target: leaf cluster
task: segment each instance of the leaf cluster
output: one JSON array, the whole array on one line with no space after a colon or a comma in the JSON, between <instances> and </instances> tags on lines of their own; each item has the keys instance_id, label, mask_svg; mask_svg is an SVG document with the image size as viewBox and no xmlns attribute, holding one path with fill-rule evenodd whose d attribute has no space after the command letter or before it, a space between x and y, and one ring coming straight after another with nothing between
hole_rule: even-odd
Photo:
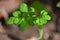
<instances>
[{"instance_id":1,"label":"leaf cluster","mask_svg":"<svg viewBox=\"0 0 60 40\"><path fill-rule=\"evenodd\" d=\"M35 26L33 25L37 24L39 29L41 29L43 25L47 23L47 20L51 20L51 16L49 16L47 11L43 10L41 11L39 15L40 15L38 18L36 14L35 16L35 8L32 7L28 8L27 4L23 3L19 5L19 10L13 12L12 15L14 15L7 20L7 24L12 24L19 25L21 30L25 30L26 29L30 26Z\"/></svg>"}]
</instances>

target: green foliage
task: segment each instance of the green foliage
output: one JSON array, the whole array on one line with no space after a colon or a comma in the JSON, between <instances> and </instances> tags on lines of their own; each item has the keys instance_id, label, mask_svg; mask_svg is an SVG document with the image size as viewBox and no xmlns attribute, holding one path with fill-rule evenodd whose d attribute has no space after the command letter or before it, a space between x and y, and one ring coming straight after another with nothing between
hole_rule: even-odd
<instances>
[{"instance_id":1,"label":"green foliage","mask_svg":"<svg viewBox=\"0 0 60 40\"><path fill-rule=\"evenodd\" d=\"M23 3L21 4L20 4L19 8L21 12L28 12L28 8L27 4Z\"/></svg>"},{"instance_id":2,"label":"green foliage","mask_svg":"<svg viewBox=\"0 0 60 40\"><path fill-rule=\"evenodd\" d=\"M47 11L43 10L39 13L42 15L47 15L49 13Z\"/></svg>"},{"instance_id":3,"label":"green foliage","mask_svg":"<svg viewBox=\"0 0 60 40\"><path fill-rule=\"evenodd\" d=\"M31 8L30 6L29 10L27 4L24 3L20 4L19 9L19 10L13 12L12 15L14 15L7 20L7 24L14 24L18 26L20 26L18 27L22 30L25 30L29 28L29 26L33 26L37 24L39 32L40 32L40 36L40 37L36 39L38 40L42 40L43 31L42 28L44 24L46 24L50 19L51 21L51 15L49 13L49 11L48 13L45 9L44 11L45 7L45 6L42 5L37 1L33 3L32 6ZM39 16L35 15L36 10L38 12ZM40 30L41 30L42 31L40 31Z\"/></svg>"},{"instance_id":4,"label":"green foliage","mask_svg":"<svg viewBox=\"0 0 60 40\"><path fill-rule=\"evenodd\" d=\"M21 30L26 30L29 26L29 24L27 22L23 21L22 21L20 25Z\"/></svg>"},{"instance_id":5,"label":"green foliage","mask_svg":"<svg viewBox=\"0 0 60 40\"><path fill-rule=\"evenodd\" d=\"M15 18L14 17L10 17L7 21L7 24L15 24L13 22Z\"/></svg>"},{"instance_id":6,"label":"green foliage","mask_svg":"<svg viewBox=\"0 0 60 40\"><path fill-rule=\"evenodd\" d=\"M48 20L51 20L51 16L47 14L49 13L48 12L44 10L43 11L44 7L43 8L38 8L37 11L39 9L40 13L39 14L39 18L36 14L35 16L35 11L36 11L34 7L30 7L28 10L27 4L23 3L19 6L19 9L21 10L14 11L12 15L13 15L13 16L9 18L7 22L8 24L12 24L19 25L21 30L25 30L30 26L35 26L33 25L37 24L39 29L42 29L42 26L48 22ZM38 5L40 4L36 2L35 6L36 5ZM42 10L42 11L41 12L41 10Z\"/></svg>"},{"instance_id":7,"label":"green foliage","mask_svg":"<svg viewBox=\"0 0 60 40\"><path fill-rule=\"evenodd\" d=\"M32 7L30 7L29 12L35 12L35 9Z\"/></svg>"},{"instance_id":8,"label":"green foliage","mask_svg":"<svg viewBox=\"0 0 60 40\"><path fill-rule=\"evenodd\" d=\"M19 11L14 11L13 14L14 17L20 17L18 16L22 13Z\"/></svg>"},{"instance_id":9,"label":"green foliage","mask_svg":"<svg viewBox=\"0 0 60 40\"><path fill-rule=\"evenodd\" d=\"M49 13L44 10L43 10L39 13L42 15L38 18L37 18L36 22L38 26L38 28L42 29L42 26L47 23L48 20L51 20L51 16L50 16L47 14ZM40 26L40 27L39 28L39 26Z\"/></svg>"},{"instance_id":10,"label":"green foliage","mask_svg":"<svg viewBox=\"0 0 60 40\"><path fill-rule=\"evenodd\" d=\"M19 24L19 20L20 22L19 18L15 17L15 18L14 22L13 20L14 24Z\"/></svg>"}]
</instances>

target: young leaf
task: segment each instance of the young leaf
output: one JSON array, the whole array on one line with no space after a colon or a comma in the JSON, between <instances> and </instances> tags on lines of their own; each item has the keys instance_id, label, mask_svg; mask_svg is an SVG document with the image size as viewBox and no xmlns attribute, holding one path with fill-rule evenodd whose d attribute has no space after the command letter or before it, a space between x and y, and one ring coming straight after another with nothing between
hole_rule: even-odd
<instances>
[{"instance_id":1,"label":"young leaf","mask_svg":"<svg viewBox=\"0 0 60 40\"><path fill-rule=\"evenodd\" d=\"M21 24L22 20L23 21L20 17L19 20L18 24Z\"/></svg>"},{"instance_id":2,"label":"young leaf","mask_svg":"<svg viewBox=\"0 0 60 40\"><path fill-rule=\"evenodd\" d=\"M44 20L42 17L40 20L40 25L45 25L43 24L47 23L47 20Z\"/></svg>"},{"instance_id":3,"label":"young leaf","mask_svg":"<svg viewBox=\"0 0 60 40\"><path fill-rule=\"evenodd\" d=\"M49 13L47 11L43 10L39 13L42 15L43 13L43 15L47 15Z\"/></svg>"},{"instance_id":4,"label":"young leaf","mask_svg":"<svg viewBox=\"0 0 60 40\"><path fill-rule=\"evenodd\" d=\"M19 7L21 12L28 12L28 8L27 4L23 3L22 4L21 3Z\"/></svg>"},{"instance_id":5,"label":"young leaf","mask_svg":"<svg viewBox=\"0 0 60 40\"><path fill-rule=\"evenodd\" d=\"M48 20L51 20L51 17L48 15L47 15L44 17Z\"/></svg>"},{"instance_id":6,"label":"young leaf","mask_svg":"<svg viewBox=\"0 0 60 40\"><path fill-rule=\"evenodd\" d=\"M13 24L13 22L15 18L14 17L10 17L7 21L7 24Z\"/></svg>"},{"instance_id":7,"label":"young leaf","mask_svg":"<svg viewBox=\"0 0 60 40\"><path fill-rule=\"evenodd\" d=\"M39 23L39 19L37 17L36 23Z\"/></svg>"},{"instance_id":8,"label":"young leaf","mask_svg":"<svg viewBox=\"0 0 60 40\"><path fill-rule=\"evenodd\" d=\"M20 20L18 20L20 19L16 17L14 21L14 24L18 24Z\"/></svg>"},{"instance_id":9,"label":"young leaf","mask_svg":"<svg viewBox=\"0 0 60 40\"><path fill-rule=\"evenodd\" d=\"M18 16L22 13L19 11L14 11L13 14L14 17L20 17Z\"/></svg>"},{"instance_id":10,"label":"young leaf","mask_svg":"<svg viewBox=\"0 0 60 40\"><path fill-rule=\"evenodd\" d=\"M43 20L47 20L45 21L50 20L51 20L51 17L48 15L44 15L42 16Z\"/></svg>"},{"instance_id":11,"label":"young leaf","mask_svg":"<svg viewBox=\"0 0 60 40\"><path fill-rule=\"evenodd\" d=\"M32 7L30 7L29 12L35 12L35 9Z\"/></svg>"}]
</instances>

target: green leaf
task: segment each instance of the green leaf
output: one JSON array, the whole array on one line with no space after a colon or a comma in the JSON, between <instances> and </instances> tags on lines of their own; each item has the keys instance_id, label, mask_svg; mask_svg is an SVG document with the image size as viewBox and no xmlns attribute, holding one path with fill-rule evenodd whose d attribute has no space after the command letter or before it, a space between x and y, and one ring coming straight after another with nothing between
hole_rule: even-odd
<instances>
[{"instance_id":1,"label":"green leaf","mask_svg":"<svg viewBox=\"0 0 60 40\"><path fill-rule=\"evenodd\" d=\"M18 24L20 20L18 20L20 19L16 17L14 21L14 24Z\"/></svg>"},{"instance_id":2,"label":"green leaf","mask_svg":"<svg viewBox=\"0 0 60 40\"><path fill-rule=\"evenodd\" d=\"M40 25L43 25L45 21L41 18L39 20Z\"/></svg>"},{"instance_id":3,"label":"green leaf","mask_svg":"<svg viewBox=\"0 0 60 40\"><path fill-rule=\"evenodd\" d=\"M36 17L36 15L31 16L34 17Z\"/></svg>"},{"instance_id":4,"label":"green leaf","mask_svg":"<svg viewBox=\"0 0 60 40\"><path fill-rule=\"evenodd\" d=\"M26 20L23 18L21 19L20 17L19 21L20 19L19 24L20 24Z\"/></svg>"},{"instance_id":5,"label":"green leaf","mask_svg":"<svg viewBox=\"0 0 60 40\"><path fill-rule=\"evenodd\" d=\"M51 17L48 15L46 15L44 16L45 20L51 20Z\"/></svg>"},{"instance_id":6,"label":"green leaf","mask_svg":"<svg viewBox=\"0 0 60 40\"><path fill-rule=\"evenodd\" d=\"M23 3L22 4L21 3L19 7L21 12L28 12L28 8L27 4Z\"/></svg>"},{"instance_id":7,"label":"green leaf","mask_svg":"<svg viewBox=\"0 0 60 40\"><path fill-rule=\"evenodd\" d=\"M14 24L14 22L13 22L15 18L13 17L11 17L7 20L7 24Z\"/></svg>"},{"instance_id":8,"label":"green leaf","mask_svg":"<svg viewBox=\"0 0 60 40\"><path fill-rule=\"evenodd\" d=\"M48 22L46 21L48 20L45 20L42 18L39 19L39 17L36 21L37 24L39 29L42 29L43 25Z\"/></svg>"},{"instance_id":9,"label":"green leaf","mask_svg":"<svg viewBox=\"0 0 60 40\"><path fill-rule=\"evenodd\" d=\"M28 25L34 26L34 24L32 20L31 19L28 23L30 24Z\"/></svg>"},{"instance_id":10,"label":"green leaf","mask_svg":"<svg viewBox=\"0 0 60 40\"><path fill-rule=\"evenodd\" d=\"M45 15L47 16L47 20L51 20L51 17L49 15Z\"/></svg>"},{"instance_id":11,"label":"green leaf","mask_svg":"<svg viewBox=\"0 0 60 40\"><path fill-rule=\"evenodd\" d=\"M47 11L43 10L39 13L42 15L43 13L43 15L47 15L49 13Z\"/></svg>"},{"instance_id":12,"label":"green leaf","mask_svg":"<svg viewBox=\"0 0 60 40\"><path fill-rule=\"evenodd\" d=\"M30 7L29 12L35 12L35 9L32 7Z\"/></svg>"},{"instance_id":13,"label":"green leaf","mask_svg":"<svg viewBox=\"0 0 60 40\"><path fill-rule=\"evenodd\" d=\"M25 12L22 16L24 17L22 18L28 18L30 16L26 13L25 15Z\"/></svg>"},{"instance_id":14,"label":"green leaf","mask_svg":"<svg viewBox=\"0 0 60 40\"><path fill-rule=\"evenodd\" d=\"M20 25L20 29L22 30L26 30L29 26L30 25L26 22L22 22Z\"/></svg>"},{"instance_id":15,"label":"green leaf","mask_svg":"<svg viewBox=\"0 0 60 40\"><path fill-rule=\"evenodd\" d=\"M36 22L39 26L40 25L39 20L39 18L37 18Z\"/></svg>"},{"instance_id":16,"label":"green leaf","mask_svg":"<svg viewBox=\"0 0 60 40\"><path fill-rule=\"evenodd\" d=\"M41 19L40 20L40 25L43 25L47 23L47 20Z\"/></svg>"},{"instance_id":17,"label":"green leaf","mask_svg":"<svg viewBox=\"0 0 60 40\"><path fill-rule=\"evenodd\" d=\"M18 24L21 24L22 20L23 21L20 17L19 20Z\"/></svg>"},{"instance_id":18,"label":"green leaf","mask_svg":"<svg viewBox=\"0 0 60 40\"><path fill-rule=\"evenodd\" d=\"M22 13L19 11L14 11L13 14L14 17L20 17L18 16Z\"/></svg>"}]
</instances>

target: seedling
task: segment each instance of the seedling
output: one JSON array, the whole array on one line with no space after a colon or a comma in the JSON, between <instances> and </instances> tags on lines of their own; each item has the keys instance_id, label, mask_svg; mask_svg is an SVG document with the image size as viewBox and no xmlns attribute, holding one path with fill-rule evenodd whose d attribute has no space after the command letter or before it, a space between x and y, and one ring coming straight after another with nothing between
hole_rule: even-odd
<instances>
[{"instance_id":1,"label":"seedling","mask_svg":"<svg viewBox=\"0 0 60 40\"><path fill-rule=\"evenodd\" d=\"M14 15L7 20L7 24L14 24L20 27L21 30L26 30L29 26L33 26L37 24L38 28L38 29L42 29L43 25L46 24L50 19L51 21L51 16L47 14L49 13L45 10L41 10L41 12L36 14L39 14L39 16L35 15L35 10L36 12L35 8L32 7L28 8L27 4L23 3L21 5L20 3L19 10L13 12L12 15ZM42 33L42 32L41 31L41 33ZM41 35L41 37L42 37L42 36Z\"/></svg>"}]
</instances>

